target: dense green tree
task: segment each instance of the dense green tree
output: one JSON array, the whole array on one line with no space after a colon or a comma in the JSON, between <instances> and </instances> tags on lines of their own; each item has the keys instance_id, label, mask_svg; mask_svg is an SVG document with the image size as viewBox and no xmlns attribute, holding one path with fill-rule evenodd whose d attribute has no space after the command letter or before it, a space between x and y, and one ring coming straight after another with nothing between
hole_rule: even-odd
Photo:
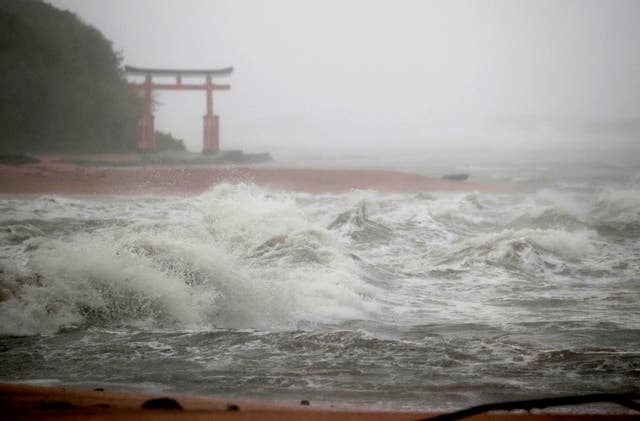
<instances>
[{"instance_id":1,"label":"dense green tree","mask_svg":"<svg viewBox=\"0 0 640 421\"><path fill-rule=\"evenodd\" d=\"M172 133L170 133L159 131L155 131L155 151L159 152L162 151L186 151L186 148L184 144L183 140L174 137Z\"/></svg>"},{"instance_id":2,"label":"dense green tree","mask_svg":"<svg viewBox=\"0 0 640 421\"><path fill-rule=\"evenodd\" d=\"M98 30L80 21L73 13L59 10L39 0L0 0L0 90L2 97L0 104L0 150L34 152L111 152L136 150L136 125L142 109L140 98L128 88L121 66L121 58L115 53L111 44Z\"/></svg>"}]
</instances>

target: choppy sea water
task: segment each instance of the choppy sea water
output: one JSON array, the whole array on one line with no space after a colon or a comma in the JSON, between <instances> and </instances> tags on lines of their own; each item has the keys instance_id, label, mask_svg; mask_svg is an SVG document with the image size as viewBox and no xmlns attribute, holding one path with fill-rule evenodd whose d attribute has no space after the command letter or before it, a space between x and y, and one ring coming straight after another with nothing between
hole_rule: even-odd
<instances>
[{"instance_id":1,"label":"choppy sea water","mask_svg":"<svg viewBox=\"0 0 640 421\"><path fill-rule=\"evenodd\" d=\"M511 167L470 168L486 178L512 183L510 192L381 194L371 191L318 195L277 191L248 184L222 184L197 197L114 197L0 196L0 275L3 300L0 305L0 381L248 398L295 403L305 398L315 403L389 409L448 410L494 401L601 392L640 392L640 178L635 167L606 164L600 168L535 166L526 174L510 174Z\"/></svg>"}]
</instances>

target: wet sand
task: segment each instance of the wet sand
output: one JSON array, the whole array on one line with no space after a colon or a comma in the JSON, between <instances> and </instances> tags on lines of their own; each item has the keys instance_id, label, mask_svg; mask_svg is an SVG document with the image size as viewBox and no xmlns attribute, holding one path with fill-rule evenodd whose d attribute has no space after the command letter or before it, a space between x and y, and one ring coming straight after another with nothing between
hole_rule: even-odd
<instances>
[{"instance_id":1,"label":"wet sand","mask_svg":"<svg viewBox=\"0 0 640 421\"><path fill-rule=\"evenodd\" d=\"M356 189L370 189L385 193L423 191L480 191L495 190L490 187L470 182L460 182L394 171L337 169L242 168L192 167L181 168L165 167L148 167L101 169L80 166L60 160L50 159L40 163L17 166L0 165L0 194L53 194L76 195L129 195L152 194L187 196L201 194L220 182L248 182L277 189L315 193L341 193Z\"/></svg>"},{"instance_id":2,"label":"wet sand","mask_svg":"<svg viewBox=\"0 0 640 421\"><path fill-rule=\"evenodd\" d=\"M365 411L359 408L339 408L315 407L312 400L309 405L293 404L269 404L252 401L231 401L204 397L170 396L171 400L149 401L168 397L148 394L115 392L100 390L87 390L59 387L48 387L13 384L0 384L0 419L44 419L48 420L89 419L149 420L174 419L197 420L225 419L244 420L323 420L327 421L340 420L416 420L435 416L429 413ZM521 413L514 414L498 413L480 415L467 419L478 420L501 420L538 421L553 420L557 421L582 420L597 421L638 419L631 415L573 415L569 414L557 415ZM156 409L147 409L142 406L156 406ZM183 409L172 409L177 404Z\"/></svg>"}]
</instances>

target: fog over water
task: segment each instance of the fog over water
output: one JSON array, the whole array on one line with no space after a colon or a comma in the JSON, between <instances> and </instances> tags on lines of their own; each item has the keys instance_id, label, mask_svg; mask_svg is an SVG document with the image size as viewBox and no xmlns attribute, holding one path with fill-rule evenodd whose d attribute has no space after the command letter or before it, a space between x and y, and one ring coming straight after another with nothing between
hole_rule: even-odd
<instances>
[{"instance_id":1,"label":"fog over water","mask_svg":"<svg viewBox=\"0 0 640 421\"><path fill-rule=\"evenodd\" d=\"M385 194L370 190L317 194L278 190L249 183L222 182L193 197L127 196L0 195L0 381L270 400L296 405L304 398L315 404L408 410L450 410L495 401L602 392L640 392L640 47L640 1L193 1L55 0L50 3L73 11L113 40L127 64L143 67L196 68L235 66L230 92L215 93L215 112L221 116L221 148L271 152L276 159L266 166L322 168L375 168L438 176L449 173L468 173L472 181L499 188L482 192L412 192ZM204 94L160 93L155 126L185 138L191 151L200 151ZM585 410L611 410L599 405Z\"/></svg>"},{"instance_id":2,"label":"fog over water","mask_svg":"<svg viewBox=\"0 0 640 421\"><path fill-rule=\"evenodd\" d=\"M640 49L636 44L640 36L640 4L634 0L534 1L288 1L140 1L56 0L50 3L71 10L99 29L122 51L125 63L143 67L196 68L235 66L230 91L215 94L215 110L221 117L221 147L228 149L265 150L292 149L321 151L419 147L558 146L584 147L635 146L640 127ZM158 94L157 126L185 138L191 150L201 149L201 115L205 113L203 93L162 93Z\"/></svg>"}]
</instances>

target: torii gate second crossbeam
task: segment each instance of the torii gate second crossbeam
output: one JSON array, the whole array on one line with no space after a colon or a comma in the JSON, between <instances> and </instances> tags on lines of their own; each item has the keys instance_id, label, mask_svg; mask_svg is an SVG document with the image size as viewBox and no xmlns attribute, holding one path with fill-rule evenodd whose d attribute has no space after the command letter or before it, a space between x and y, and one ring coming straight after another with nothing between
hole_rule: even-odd
<instances>
[{"instance_id":1,"label":"torii gate second crossbeam","mask_svg":"<svg viewBox=\"0 0 640 421\"><path fill-rule=\"evenodd\" d=\"M213 90L229 90L231 85L219 85L212 82L213 76L228 76L233 72L233 67L211 70L175 69L149 69L125 66L125 70L128 74L139 75L145 75L145 81L141 83L128 83L131 88L144 93L144 114L138 125L138 148L141 152L155 149L154 124L154 119L152 105L152 90L205 90L207 95L207 104L206 113L203 117L203 154L217 153L219 149L219 117L213 113ZM200 84L182 84L182 76L205 76L205 82ZM176 78L176 83L153 83L152 76L171 76Z\"/></svg>"}]
</instances>

